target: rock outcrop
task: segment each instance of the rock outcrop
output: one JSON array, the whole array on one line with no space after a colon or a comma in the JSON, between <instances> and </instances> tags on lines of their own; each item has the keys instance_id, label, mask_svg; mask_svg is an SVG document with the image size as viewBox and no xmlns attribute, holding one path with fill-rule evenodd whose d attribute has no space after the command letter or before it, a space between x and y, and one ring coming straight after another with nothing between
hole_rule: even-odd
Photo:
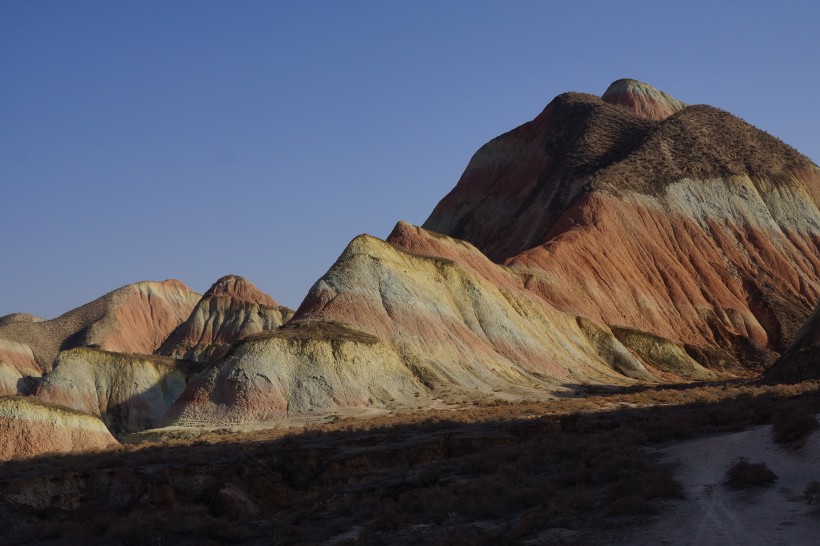
<instances>
[{"instance_id":1,"label":"rock outcrop","mask_svg":"<svg viewBox=\"0 0 820 546\"><path fill-rule=\"evenodd\" d=\"M30 314L24 313L14 313L0 317L0 325L12 323L24 323L43 322L45 319Z\"/></svg>"},{"instance_id":2,"label":"rock outcrop","mask_svg":"<svg viewBox=\"0 0 820 546\"><path fill-rule=\"evenodd\" d=\"M51 320L7 320L0 323L0 339L29 347L39 371L48 371L60 350L84 346L93 346L112 351L131 353L151 354L159 347L172 331L188 317L199 299L199 295L177 280L167 280L162 282L142 282L125 286L111 292L100 298ZM13 357L0 344L0 360L10 362Z\"/></svg>"},{"instance_id":3,"label":"rock outcrop","mask_svg":"<svg viewBox=\"0 0 820 546\"><path fill-rule=\"evenodd\" d=\"M662 120L685 108L685 104L670 95L651 86L633 79L622 79L614 82L610 85L602 96L602 100L607 103L621 106L626 108L638 116L653 120Z\"/></svg>"},{"instance_id":4,"label":"rock outcrop","mask_svg":"<svg viewBox=\"0 0 820 546\"><path fill-rule=\"evenodd\" d=\"M820 379L820 303L797 335L793 343L765 374L765 379L770 382L781 382L792 383L810 379Z\"/></svg>"},{"instance_id":5,"label":"rock outcrop","mask_svg":"<svg viewBox=\"0 0 820 546\"><path fill-rule=\"evenodd\" d=\"M80 347L61 352L56 359L54 369L44 377L37 389L35 396L39 399L100 417L107 427L117 436L157 426L171 406L183 392L190 377L204 367L195 363L170 359L166 357L115 353L91 348Z\"/></svg>"},{"instance_id":6,"label":"rock outcrop","mask_svg":"<svg viewBox=\"0 0 820 546\"><path fill-rule=\"evenodd\" d=\"M213 362L225 354L233 343L252 334L276 329L292 317L293 311L276 303L271 297L261 291L244 277L233 275L228 275L218 280L202 297L187 320L174 330L156 352L163 356L206 362Z\"/></svg>"},{"instance_id":7,"label":"rock outcrop","mask_svg":"<svg viewBox=\"0 0 820 546\"><path fill-rule=\"evenodd\" d=\"M528 288L557 307L604 324L649 332L691 349L692 354L724 354L735 369L750 368L761 370L785 349L820 297L820 171L810 160L778 140L726 112L707 106L688 106L659 121L636 115L635 111L590 95L570 93L556 97L536 119L489 142L475 154L458 184L438 205L423 227L473 243L491 259L530 275ZM635 92L635 85L616 82L608 94L613 103L618 89L644 97L655 92Z\"/></svg>"},{"instance_id":8,"label":"rock outcrop","mask_svg":"<svg viewBox=\"0 0 820 546\"><path fill-rule=\"evenodd\" d=\"M3 440L0 444L0 461L27 458L50 453L70 453L108 449L113 448L119 445L99 419L91 415L71 410L28 397L11 397L0 397L0 436Z\"/></svg>"}]
</instances>

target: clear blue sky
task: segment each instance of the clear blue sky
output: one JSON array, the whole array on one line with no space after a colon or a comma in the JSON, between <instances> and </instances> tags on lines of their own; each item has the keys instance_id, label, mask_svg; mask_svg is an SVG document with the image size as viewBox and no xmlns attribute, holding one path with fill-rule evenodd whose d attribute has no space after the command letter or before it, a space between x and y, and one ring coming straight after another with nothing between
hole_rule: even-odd
<instances>
[{"instance_id":1,"label":"clear blue sky","mask_svg":"<svg viewBox=\"0 0 820 546\"><path fill-rule=\"evenodd\" d=\"M283 304L295 307L356 234L366 232L384 238L398 219L420 224L457 180L474 151L487 140L534 117L556 94L571 90L601 94L610 82L623 76L641 79L689 103L708 103L730 111L777 136L815 160L820 160L820 47L817 43L820 14L817 2L646 2L310 1L75 1L5 0L0 3L0 219L3 264L0 268L0 315L21 310L50 318L120 286L137 280L179 278L200 292L225 273L243 274Z\"/></svg>"}]
</instances>

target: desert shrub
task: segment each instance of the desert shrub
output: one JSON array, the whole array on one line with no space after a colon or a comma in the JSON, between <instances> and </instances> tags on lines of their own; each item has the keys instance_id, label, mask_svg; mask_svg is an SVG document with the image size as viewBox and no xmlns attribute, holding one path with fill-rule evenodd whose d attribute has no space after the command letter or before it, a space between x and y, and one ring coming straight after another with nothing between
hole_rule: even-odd
<instances>
[{"instance_id":1,"label":"desert shrub","mask_svg":"<svg viewBox=\"0 0 820 546\"><path fill-rule=\"evenodd\" d=\"M725 474L725 482L731 487L737 489L771 485L777 478L776 474L764 463L750 463L746 457L740 457L734 461Z\"/></svg>"},{"instance_id":2,"label":"desert shrub","mask_svg":"<svg viewBox=\"0 0 820 546\"><path fill-rule=\"evenodd\" d=\"M792 405L787 407L776 413L774 417L772 433L774 442L778 444L789 445L795 446L801 444L806 438L809 435L820 426L817 419L813 414L807 413L804 409L799 406Z\"/></svg>"},{"instance_id":3,"label":"desert shrub","mask_svg":"<svg viewBox=\"0 0 820 546\"><path fill-rule=\"evenodd\" d=\"M808 484L803 493L803 497L804 501L808 504L820 504L820 484L817 480L813 480Z\"/></svg>"}]
</instances>

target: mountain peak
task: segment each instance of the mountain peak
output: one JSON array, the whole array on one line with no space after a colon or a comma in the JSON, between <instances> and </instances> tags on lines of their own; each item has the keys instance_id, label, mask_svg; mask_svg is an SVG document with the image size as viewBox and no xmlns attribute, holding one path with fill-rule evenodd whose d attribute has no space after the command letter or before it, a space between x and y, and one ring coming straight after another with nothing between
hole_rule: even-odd
<instances>
[{"instance_id":1,"label":"mountain peak","mask_svg":"<svg viewBox=\"0 0 820 546\"><path fill-rule=\"evenodd\" d=\"M654 120L662 120L686 107L686 104L676 99L667 93L659 90L652 86L634 79L618 79L610 85L602 96L604 102L624 107L641 117Z\"/></svg>"},{"instance_id":2,"label":"mountain peak","mask_svg":"<svg viewBox=\"0 0 820 546\"><path fill-rule=\"evenodd\" d=\"M205 294L203 299L211 297L228 296L238 300L261 304L272 307L277 307L278 305L275 300L260 290L251 282L242 276L230 274L224 276L216 281Z\"/></svg>"},{"instance_id":3,"label":"mountain peak","mask_svg":"<svg viewBox=\"0 0 820 546\"><path fill-rule=\"evenodd\" d=\"M200 300L186 321L176 328L155 353L173 358L191 360L202 362L213 362L223 356L234 342L256 333L274 330L289 320L294 313L285 307L281 307L269 296L261 291L252 283L243 277L231 274L223 277L216 281Z\"/></svg>"}]
</instances>

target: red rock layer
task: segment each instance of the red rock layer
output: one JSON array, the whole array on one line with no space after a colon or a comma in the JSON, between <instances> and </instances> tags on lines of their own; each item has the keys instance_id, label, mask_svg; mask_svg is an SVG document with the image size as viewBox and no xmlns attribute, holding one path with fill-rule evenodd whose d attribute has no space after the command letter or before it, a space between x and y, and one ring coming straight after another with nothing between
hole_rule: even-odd
<instances>
[{"instance_id":1,"label":"red rock layer","mask_svg":"<svg viewBox=\"0 0 820 546\"><path fill-rule=\"evenodd\" d=\"M498 262L545 242L551 227L580 195L588 192L589 177L604 167L624 158L656 127L657 123L636 117L625 109L604 103L596 96L568 93L557 97L533 120L488 142L475 153L456 186L436 207L422 227L472 243L492 260Z\"/></svg>"},{"instance_id":2,"label":"red rock layer","mask_svg":"<svg viewBox=\"0 0 820 546\"><path fill-rule=\"evenodd\" d=\"M717 374L704 368L683 345L638 330L612 329L603 324L556 309L545 297L530 288L533 274L492 263L472 245L400 222L385 242L363 234L352 241L329 271L314 285L292 320L282 328L247 337L190 382L168 414L166 424L188 426L276 419L369 407L395 408L422 407L434 399L460 404L483 399L547 398L582 384L630 385L637 381L651 382L717 378Z\"/></svg>"},{"instance_id":3,"label":"red rock layer","mask_svg":"<svg viewBox=\"0 0 820 546\"><path fill-rule=\"evenodd\" d=\"M226 297L233 300L264 305L271 307L278 307L277 302L268 295L262 292L252 283L243 277L236 275L226 275L213 284L209 290L204 294L203 299L210 298Z\"/></svg>"},{"instance_id":4,"label":"red rock layer","mask_svg":"<svg viewBox=\"0 0 820 546\"><path fill-rule=\"evenodd\" d=\"M208 362L213 362L225 354L233 343L252 334L276 329L287 321L294 313L289 309L279 305L269 296L261 291L249 281L239 276L229 275L220 279L209 289L198 303L187 320L174 330L156 352L166 356Z\"/></svg>"},{"instance_id":5,"label":"red rock layer","mask_svg":"<svg viewBox=\"0 0 820 546\"><path fill-rule=\"evenodd\" d=\"M60 350L83 346L95 346L116 352L152 354L173 330L187 318L199 299L199 295L177 280L168 280L161 282L141 282L120 288L90 303L68 312L54 319L38 322L26 322L14 321L0 324L0 338L30 346L40 370L50 370L54 359Z\"/></svg>"},{"instance_id":6,"label":"red rock layer","mask_svg":"<svg viewBox=\"0 0 820 546\"><path fill-rule=\"evenodd\" d=\"M643 361L615 339L605 325L583 322L576 315L563 312L525 286L529 276L491 262L471 245L401 222L395 227L386 244L371 237L357 237L332 268L311 290L294 319L334 320L347 323L389 342L406 361L425 369L430 384L439 387L476 389L482 393L496 389L510 394L540 385L546 392L564 384L588 382L624 382L626 377L653 380ZM694 362L690 362L692 369L702 369Z\"/></svg>"},{"instance_id":7,"label":"red rock layer","mask_svg":"<svg viewBox=\"0 0 820 546\"><path fill-rule=\"evenodd\" d=\"M599 193L583 200L569 216L573 226L547 243L508 260L510 266L534 271L528 287L562 308L613 325L626 325L686 343L716 346L739 353L737 358L756 359L762 366L769 357L738 341L746 338L761 350L781 352L797 331L800 321L820 295L820 238L790 230L776 231L742 223L738 224L711 217L702 225L689 216Z\"/></svg>"},{"instance_id":8,"label":"red rock layer","mask_svg":"<svg viewBox=\"0 0 820 546\"><path fill-rule=\"evenodd\" d=\"M0 362L9 366L23 373L40 375L41 369L37 362L31 349L28 345L18 343L0 338Z\"/></svg>"}]
</instances>

